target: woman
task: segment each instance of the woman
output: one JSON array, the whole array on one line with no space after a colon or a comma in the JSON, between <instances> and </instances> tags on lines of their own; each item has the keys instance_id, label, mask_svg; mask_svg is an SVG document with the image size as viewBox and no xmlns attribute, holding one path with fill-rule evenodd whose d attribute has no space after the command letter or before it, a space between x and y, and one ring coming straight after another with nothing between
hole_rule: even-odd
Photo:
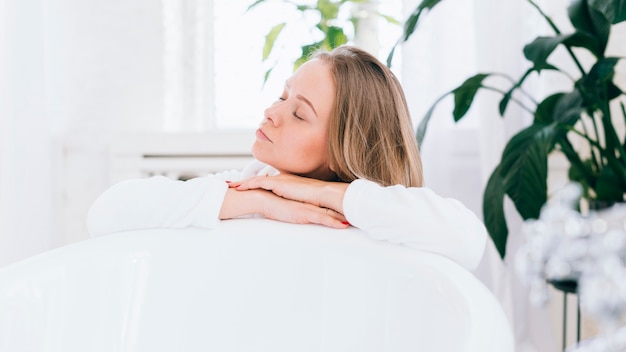
<instances>
[{"instance_id":1,"label":"woman","mask_svg":"<svg viewBox=\"0 0 626 352\"><path fill-rule=\"evenodd\" d=\"M162 227L214 227L221 220L254 215L291 223L314 223L340 229L355 225L373 238L441 254L472 270L479 264L485 244L486 232L481 222L457 200L440 198L430 190L422 187L421 163L403 90L391 71L370 54L353 47L344 46L327 53L319 53L297 70L287 81L279 99L266 109L252 151L256 160L240 172L231 171L181 182L160 177L125 181L107 190L93 205L88 216L88 225L91 233L97 235L132 229Z\"/></svg>"}]
</instances>

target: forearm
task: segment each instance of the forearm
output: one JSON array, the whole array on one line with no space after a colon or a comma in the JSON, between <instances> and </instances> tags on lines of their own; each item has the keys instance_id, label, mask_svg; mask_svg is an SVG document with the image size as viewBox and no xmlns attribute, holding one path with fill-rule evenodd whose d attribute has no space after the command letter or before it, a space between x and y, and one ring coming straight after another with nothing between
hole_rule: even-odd
<instances>
[{"instance_id":1,"label":"forearm","mask_svg":"<svg viewBox=\"0 0 626 352\"><path fill-rule=\"evenodd\" d=\"M344 214L349 222L365 231L373 238L405 245L409 247L441 254L472 270L481 259L487 237L486 229L475 215L456 200L443 198L426 188L407 188L400 186L382 187L370 181L358 180L352 183L346 192L344 202Z\"/></svg>"},{"instance_id":2,"label":"forearm","mask_svg":"<svg viewBox=\"0 0 626 352\"><path fill-rule=\"evenodd\" d=\"M320 197L319 201L321 206L327 208L333 209L339 213L344 214L343 205L343 201L345 193L349 185L348 183L338 182L325 182L321 181L319 192L318 193Z\"/></svg>"},{"instance_id":3,"label":"forearm","mask_svg":"<svg viewBox=\"0 0 626 352\"><path fill-rule=\"evenodd\" d=\"M92 204L87 219L87 225L91 235L100 235L122 231L151 228L181 228L190 226L208 228L215 226L219 220L218 216L227 186L223 181L204 178L197 178L185 182L170 180L164 177L154 177L146 179L140 179L124 181L108 189Z\"/></svg>"},{"instance_id":4,"label":"forearm","mask_svg":"<svg viewBox=\"0 0 626 352\"><path fill-rule=\"evenodd\" d=\"M267 193L266 191L256 190L252 190L241 192L233 188L229 188L226 192L219 214L219 219L223 220L235 218L243 216L263 213L263 193Z\"/></svg>"}]
</instances>

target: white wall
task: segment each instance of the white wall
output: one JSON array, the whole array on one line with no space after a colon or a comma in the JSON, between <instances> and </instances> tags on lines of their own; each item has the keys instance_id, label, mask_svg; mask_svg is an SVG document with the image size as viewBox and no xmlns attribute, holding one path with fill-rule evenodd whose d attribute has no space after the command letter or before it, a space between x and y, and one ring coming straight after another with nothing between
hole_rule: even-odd
<instances>
[{"instance_id":1,"label":"white wall","mask_svg":"<svg viewBox=\"0 0 626 352\"><path fill-rule=\"evenodd\" d=\"M0 266L52 247L85 238L83 210L107 186L107 150L110 136L119 130L155 130L163 124L163 42L161 9L151 0L122 1L40 0L1 0L0 27L0 48L6 49L0 62L2 136L0 190Z\"/></svg>"}]
</instances>

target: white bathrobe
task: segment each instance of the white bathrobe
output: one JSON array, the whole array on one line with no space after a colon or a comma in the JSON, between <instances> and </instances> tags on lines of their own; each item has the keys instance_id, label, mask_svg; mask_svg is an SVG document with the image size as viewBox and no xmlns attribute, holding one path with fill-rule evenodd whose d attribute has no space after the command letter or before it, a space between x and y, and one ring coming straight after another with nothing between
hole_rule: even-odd
<instances>
[{"instance_id":1,"label":"white bathrobe","mask_svg":"<svg viewBox=\"0 0 626 352\"><path fill-rule=\"evenodd\" d=\"M382 240L416 249L437 253L452 259L469 270L474 270L482 258L487 238L486 230L478 218L457 200L440 197L428 188L408 188L400 185L384 187L368 180L356 180L349 185L343 199L344 215L350 224L360 229L376 240ZM128 230L152 228L181 228L190 227L213 228L219 221L219 214L227 188L226 180L235 181L258 175L274 175L278 173L275 169L255 160L241 171L229 171L184 181L175 181L161 176L124 181L111 187L96 200L90 209L87 220L89 232L94 236Z\"/></svg>"}]
</instances>

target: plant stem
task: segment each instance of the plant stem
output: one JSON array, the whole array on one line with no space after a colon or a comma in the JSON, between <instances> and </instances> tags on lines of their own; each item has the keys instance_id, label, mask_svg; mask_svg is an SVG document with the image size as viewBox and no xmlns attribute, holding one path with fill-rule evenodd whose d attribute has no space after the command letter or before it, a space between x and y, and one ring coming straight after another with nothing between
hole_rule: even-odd
<instances>
[{"instance_id":1,"label":"plant stem","mask_svg":"<svg viewBox=\"0 0 626 352\"><path fill-rule=\"evenodd\" d=\"M511 97L511 101L512 101L518 104L521 108L529 113L534 116L534 110L533 110L525 105L521 101L514 97ZM497 92L503 95L507 93L505 92L500 89L493 87L482 85L481 87L487 90L491 90L492 91Z\"/></svg>"},{"instance_id":2,"label":"plant stem","mask_svg":"<svg viewBox=\"0 0 626 352\"><path fill-rule=\"evenodd\" d=\"M574 149L572 145L567 136L563 136L561 140L557 142L561 147L562 152L564 153L571 165L579 170L581 175L582 175L589 186L593 188L595 187L593 175L589 173L577 152Z\"/></svg>"},{"instance_id":3,"label":"plant stem","mask_svg":"<svg viewBox=\"0 0 626 352\"><path fill-rule=\"evenodd\" d=\"M528 1L544 18L557 35L561 35L561 32L551 19L550 17L546 15L540 7L532 0L528 0ZM570 47L566 45L564 45L566 49L572 58L574 62L583 76L587 75L586 74L583 67L575 55Z\"/></svg>"},{"instance_id":4,"label":"plant stem","mask_svg":"<svg viewBox=\"0 0 626 352\"><path fill-rule=\"evenodd\" d=\"M493 73L492 76L499 76L506 79L515 86L516 86L516 90L520 91L521 94L527 98L536 105L538 105L538 103L532 95L531 95L523 89L522 88L512 77L506 74L502 73Z\"/></svg>"},{"instance_id":5,"label":"plant stem","mask_svg":"<svg viewBox=\"0 0 626 352\"><path fill-rule=\"evenodd\" d=\"M599 133L596 121L593 112L586 111L589 116L591 121L594 128L595 138L595 142L599 141ZM598 151L599 156L597 157L591 144L590 147L590 152L592 160L597 170L600 170L600 164L597 158L601 156L601 153ZM590 134L587 130L587 128L583 121L580 121L584 131L584 137L591 143L591 137L587 138ZM598 142L595 146L597 148L601 148ZM577 129L573 131L578 132Z\"/></svg>"}]
</instances>

